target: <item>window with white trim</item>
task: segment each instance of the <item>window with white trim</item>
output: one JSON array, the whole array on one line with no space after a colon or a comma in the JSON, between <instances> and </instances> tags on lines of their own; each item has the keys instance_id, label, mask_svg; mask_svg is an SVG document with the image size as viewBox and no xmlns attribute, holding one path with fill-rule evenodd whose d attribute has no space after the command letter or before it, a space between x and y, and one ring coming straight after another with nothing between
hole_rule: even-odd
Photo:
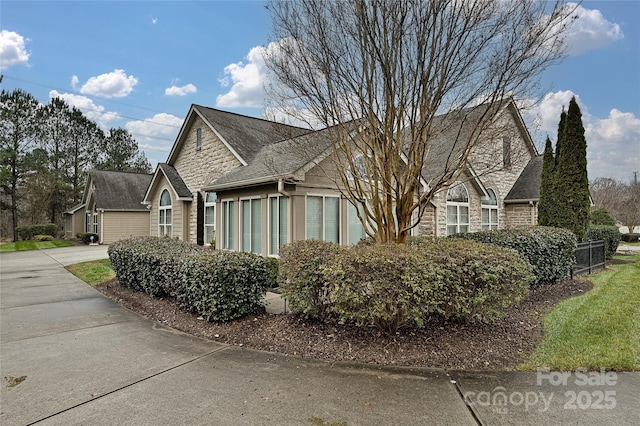
<instances>
[{"instance_id":1,"label":"window with white trim","mask_svg":"<svg viewBox=\"0 0 640 426\"><path fill-rule=\"evenodd\" d=\"M242 243L241 250L246 252L261 253L262 249L261 245L262 239L262 227L261 204L261 199L259 198L241 200L241 227Z\"/></svg>"},{"instance_id":2,"label":"window with white trim","mask_svg":"<svg viewBox=\"0 0 640 426\"><path fill-rule=\"evenodd\" d=\"M347 210L348 244L351 245L356 244L362 239L367 237L364 227L358 216L358 208L353 204L349 202L348 205ZM362 206L359 209L362 217L363 213L364 214Z\"/></svg>"},{"instance_id":3,"label":"window with white trim","mask_svg":"<svg viewBox=\"0 0 640 426\"><path fill-rule=\"evenodd\" d=\"M99 234L98 213L96 208L94 204L94 206L92 215L93 221L93 227L92 232L95 234Z\"/></svg>"},{"instance_id":4,"label":"window with white trim","mask_svg":"<svg viewBox=\"0 0 640 426\"><path fill-rule=\"evenodd\" d=\"M481 229L484 231L494 230L498 229L498 211L497 198L495 192L491 189L487 189L488 195L489 193L489 198L481 202L482 206L481 213Z\"/></svg>"},{"instance_id":5,"label":"window with white trim","mask_svg":"<svg viewBox=\"0 0 640 426\"><path fill-rule=\"evenodd\" d=\"M165 188L161 194L159 205L159 236L172 236L172 200L169 191Z\"/></svg>"},{"instance_id":6,"label":"window with white trim","mask_svg":"<svg viewBox=\"0 0 640 426\"><path fill-rule=\"evenodd\" d=\"M452 235L458 233L465 233L469 232L469 197L466 187L461 182L457 182L447 190L447 196L447 235Z\"/></svg>"},{"instance_id":7,"label":"window with white trim","mask_svg":"<svg viewBox=\"0 0 640 426\"><path fill-rule=\"evenodd\" d=\"M312 239L328 241L338 243L340 242L340 198L333 196L307 196L306 209L306 239Z\"/></svg>"},{"instance_id":8,"label":"window with white trim","mask_svg":"<svg viewBox=\"0 0 640 426\"><path fill-rule=\"evenodd\" d=\"M235 214L235 202L231 200L226 200L221 202L222 208L222 243L221 248L229 250L236 250L235 235L235 223L236 219Z\"/></svg>"},{"instance_id":9,"label":"window with white trim","mask_svg":"<svg viewBox=\"0 0 640 426\"><path fill-rule=\"evenodd\" d=\"M286 197L277 195L277 196L269 196L269 255L278 255L280 248L288 243L288 198Z\"/></svg>"},{"instance_id":10,"label":"window with white trim","mask_svg":"<svg viewBox=\"0 0 640 426\"><path fill-rule=\"evenodd\" d=\"M205 239L204 243L209 244L215 240L215 214L216 192L207 192L205 196L204 211L204 235Z\"/></svg>"}]
</instances>

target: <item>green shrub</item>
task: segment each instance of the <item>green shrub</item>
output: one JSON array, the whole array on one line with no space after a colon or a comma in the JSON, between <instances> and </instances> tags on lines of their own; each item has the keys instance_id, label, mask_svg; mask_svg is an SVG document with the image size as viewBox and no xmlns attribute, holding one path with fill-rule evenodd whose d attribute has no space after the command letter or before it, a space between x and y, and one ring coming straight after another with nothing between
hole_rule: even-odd
<instances>
[{"instance_id":1,"label":"green shrub","mask_svg":"<svg viewBox=\"0 0 640 426\"><path fill-rule=\"evenodd\" d=\"M309 318L325 316L330 305L328 297L328 290L322 270L322 266L336 256L342 250L338 244L323 241L311 240L304 240L294 242L285 246L280 250L279 273L279 282L282 296L287 299L291 310L304 315Z\"/></svg>"},{"instance_id":2,"label":"green shrub","mask_svg":"<svg viewBox=\"0 0 640 426\"><path fill-rule=\"evenodd\" d=\"M161 238L153 237L133 237L117 241L109 246L108 253L115 273L121 285L136 291L143 291L155 297L167 294L175 297L175 289L179 282L181 262L187 257L204 250L190 243L165 237Z\"/></svg>"},{"instance_id":3,"label":"green shrub","mask_svg":"<svg viewBox=\"0 0 640 426\"><path fill-rule=\"evenodd\" d=\"M416 251L405 245L379 245L361 244L344 250L322 269L330 290L331 310L339 317L341 322L352 322L359 326L375 325L388 333L393 333L401 327L422 327L425 319L433 310L433 305L430 301L430 292L435 284L438 273L437 268L425 268L428 276L419 276L417 280L408 277L423 261Z\"/></svg>"},{"instance_id":4,"label":"green shrub","mask_svg":"<svg viewBox=\"0 0 640 426\"><path fill-rule=\"evenodd\" d=\"M280 285L278 284L279 264L279 259L274 257L268 257L264 259L268 271L268 275L267 288L276 288Z\"/></svg>"},{"instance_id":5,"label":"green shrub","mask_svg":"<svg viewBox=\"0 0 640 426\"><path fill-rule=\"evenodd\" d=\"M607 209L603 208L598 208L590 211L589 215L590 225L597 225L616 226L616 221L614 217L609 213Z\"/></svg>"},{"instance_id":6,"label":"green shrub","mask_svg":"<svg viewBox=\"0 0 640 426\"><path fill-rule=\"evenodd\" d=\"M625 242L633 243L634 242L638 242L640 238L640 234L626 233L628 234L622 234L621 236L621 240Z\"/></svg>"},{"instance_id":7,"label":"green shrub","mask_svg":"<svg viewBox=\"0 0 640 426\"><path fill-rule=\"evenodd\" d=\"M221 321L226 322L250 313L255 312L263 306L263 297L269 274L263 257L250 253L223 251L208 251L187 258L181 263L179 285L176 291L176 297L182 308L195 312L210 321Z\"/></svg>"},{"instance_id":8,"label":"green shrub","mask_svg":"<svg viewBox=\"0 0 640 426\"><path fill-rule=\"evenodd\" d=\"M575 250L577 246L576 236L569 230L558 228L537 226L493 231L487 231L464 234L457 234L456 237L513 249L520 253L533 267L533 272L535 276L534 286L554 282L569 275L569 271L575 260Z\"/></svg>"},{"instance_id":9,"label":"green shrub","mask_svg":"<svg viewBox=\"0 0 640 426\"><path fill-rule=\"evenodd\" d=\"M49 235L55 238L57 233L58 229L57 225L53 224L38 224L34 225L27 225L19 226L15 229L18 235L22 240L31 240L37 235Z\"/></svg>"},{"instance_id":10,"label":"green shrub","mask_svg":"<svg viewBox=\"0 0 640 426\"><path fill-rule=\"evenodd\" d=\"M605 255L607 259L611 259L615 255L621 238L621 234L619 230L616 226L605 226L603 225L597 226L591 225L588 230L588 239L592 241L603 240L605 241Z\"/></svg>"},{"instance_id":11,"label":"green shrub","mask_svg":"<svg viewBox=\"0 0 640 426\"><path fill-rule=\"evenodd\" d=\"M93 243L99 243L100 238L98 234L97 233L87 232L81 232L83 233L79 233L76 235L83 243L88 244L92 243L92 241L91 237L93 237Z\"/></svg>"},{"instance_id":12,"label":"green shrub","mask_svg":"<svg viewBox=\"0 0 640 426\"><path fill-rule=\"evenodd\" d=\"M53 241L54 239L55 238L50 235L37 235L33 237L33 240L38 241Z\"/></svg>"}]
</instances>

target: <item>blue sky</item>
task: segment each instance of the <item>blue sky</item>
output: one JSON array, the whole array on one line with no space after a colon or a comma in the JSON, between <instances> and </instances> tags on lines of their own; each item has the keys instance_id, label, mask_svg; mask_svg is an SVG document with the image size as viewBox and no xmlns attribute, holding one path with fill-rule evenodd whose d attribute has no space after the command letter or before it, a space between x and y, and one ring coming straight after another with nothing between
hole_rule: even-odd
<instances>
[{"instance_id":1,"label":"blue sky","mask_svg":"<svg viewBox=\"0 0 640 426\"><path fill-rule=\"evenodd\" d=\"M104 127L123 127L130 130L153 165L165 160L191 104L195 103L259 117L264 107L263 83L267 74L260 54L270 40L270 17L261 1L208 1L186 2L164 1L68 1L2 1L0 8L0 67L4 78L1 86L3 90L24 89L46 104L53 95L62 97ZM604 177L629 180L633 171L640 171L640 1L584 1L578 9L578 17L569 34L569 55L563 62L548 69L542 76L540 91L541 103L522 113L530 124L529 129L540 148L547 133L554 139L561 108L575 95L582 110L588 147L588 170L590 179Z\"/></svg>"}]
</instances>

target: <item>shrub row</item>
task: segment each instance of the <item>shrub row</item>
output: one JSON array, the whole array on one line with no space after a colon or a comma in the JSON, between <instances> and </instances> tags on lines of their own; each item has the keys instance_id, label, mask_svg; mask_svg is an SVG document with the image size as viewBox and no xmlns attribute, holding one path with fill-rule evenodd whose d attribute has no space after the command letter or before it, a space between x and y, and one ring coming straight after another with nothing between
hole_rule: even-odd
<instances>
[{"instance_id":1,"label":"shrub row","mask_svg":"<svg viewBox=\"0 0 640 426\"><path fill-rule=\"evenodd\" d=\"M167 238L147 237L135 237L121 240L110 245L108 251L112 266L121 285L136 291L143 291L153 296L169 295L176 298L182 308L196 313L211 321L229 321L249 313L254 312L262 306L262 298L269 279L269 273L264 259L254 254L216 251L196 246L187 242Z\"/></svg>"},{"instance_id":2,"label":"shrub row","mask_svg":"<svg viewBox=\"0 0 640 426\"><path fill-rule=\"evenodd\" d=\"M54 237L50 235L35 235L33 238L34 241L53 241L54 239Z\"/></svg>"},{"instance_id":3,"label":"shrub row","mask_svg":"<svg viewBox=\"0 0 640 426\"><path fill-rule=\"evenodd\" d=\"M628 234L622 234L621 239L622 241L631 243L636 242L638 242L640 238L640 234L626 233Z\"/></svg>"},{"instance_id":4,"label":"shrub row","mask_svg":"<svg viewBox=\"0 0 640 426\"><path fill-rule=\"evenodd\" d=\"M76 234L76 238L80 239L83 243L88 244L90 244L92 241L91 237L93 237L93 241L94 243L98 243L100 239L98 234L90 232L81 232Z\"/></svg>"},{"instance_id":5,"label":"shrub row","mask_svg":"<svg viewBox=\"0 0 640 426\"><path fill-rule=\"evenodd\" d=\"M27 225L19 226L15 229L18 235L22 240L31 240L37 235L49 235L55 238L57 233L57 229L58 229L56 224L38 224L34 225Z\"/></svg>"},{"instance_id":6,"label":"shrub row","mask_svg":"<svg viewBox=\"0 0 640 426\"><path fill-rule=\"evenodd\" d=\"M575 250L577 246L577 239L571 231L559 228L535 226L537 227L530 227L480 232L456 235L456 237L472 240L487 244L510 248L515 250L519 253L532 265L535 279L532 285L536 286L553 282L568 276L571 267L575 261Z\"/></svg>"},{"instance_id":7,"label":"shrub row","mask_svg":"<svg viewBox=\"0 0 640 426\"><path fill-rule=\"evenodd\" d=\"M533 278L530 265L515 252L503 248L487 246L469 241L425 238L413 239L409 245L382 245L360 244L346 249L332 243L316 241L298 241L284 247L280 253L280 282L283 296L288 300L290 308L309 317L337 316L342 323L349 322L360 326L375 325L391 334L403 326L421 328L429 315L436 314L455 319L488 321L501 315L503 309L527 295L529 283Z\"/></svg>"},{"instance_id":8,"label":"shrub row","mask_svg":"<svg viewBox=\"0 0 640 426\"><path fill-rule=\"evenodd\" d=\"M601 240L605 240L605 255L607 259L612 258L616 253L621 238L621 234L619 230L616 226L595 225L591 225L588 230L588 239L594 241Z\"/></svg>"}]
</instances>

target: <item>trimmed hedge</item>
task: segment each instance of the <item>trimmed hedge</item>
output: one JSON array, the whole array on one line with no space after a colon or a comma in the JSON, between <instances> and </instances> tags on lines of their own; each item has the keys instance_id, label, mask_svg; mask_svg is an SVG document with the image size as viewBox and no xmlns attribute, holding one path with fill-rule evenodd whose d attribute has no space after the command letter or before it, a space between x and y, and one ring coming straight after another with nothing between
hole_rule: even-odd
<instances>
[{"instance_id":1,"label":"trimmed hedge","mask_svg":"<svg viewBox=\"0 0 640 426\"><path fill-rule=\"evenodd\" d=\"M117 241L109 246L108 251L112 266L121 285L136 291L143 291L155 297L167 295L176 296L175 289L180 278L180 266L183 259L203 250L199 247L188 242L172 239L167 237L160 238L154 237L133 237Z\"/></svg>"},{"instance_id":2,"label":"trimmed hedge","mask_svg":"<svg viewBox=\"0 0 640 426\"><path fill-rule=\"evenodd\" d=\"M326 281L321 268L325 263L339 254L343 249L337 244L329 242L314 240L301 240L290 243L280 250L279 273L279 282L282 296L287 300L292 311L300 313L309 318L323 316L328 312L331 305L328 296L328 289L326 285Z\"/></svg>"},{"instance_id":3,"label":"trimmed hedge","mask_svg":"<svg viewBox=\"0 0 640 426\"><path fill-rule=\"evenodd\" d=\"M37 235L33 237L34 242L35 241L53 241L54 239L54 237L50 235Z\"/></svg>"},{"instance_id":4,"label":"trimmed hedge","mask_svg":"<svg viewBox=\"0 0 640 426\"><path fill-rule=\"evenodd\" d=\"M253 253L222 251L211 251L186 258L180 268L180 277L176 291L176 296L181 308L197 313L209 321L219 321L226 322L254 312L263 307L263 296L269 280L269 273L264 258Z\"/></svg>"},{"instance_id":5,"label":"trimmed hedge","mask_svg":"<svg viewBox=\"0 0 640 426\"><path fill-rule=\"evenodd\" d=\"M98 244L100 239L98 234L90 232L83 232L77 234L76 237L80 239L83 243L88 244L92 243L91 238L93 235L93 242Z\"/></svg>"},{"instance_id":6,"label":"trimmed hedge","mask_svg":"<svg viewBox=\"0 0 640 426\"><path fill-rule=\"evenodd\" d=\"M254 254L223 251L216 251L186 242L165 237L134 237L117 241L109 246L108 253L112 266L121 285L136 291L143 291L153 296L161 296L168 295L176 298L181 308L194 312L211 321L228 321L258 310L262 305L263 295L269 281L270 273L267 268L265 259Z\"/></svg>"},{"instance_id":7,"label":"trimmed hedge","mask_svg":"<svg viewBox=\"0 0 640 426\"><path fill-rule=\"evenodd\" d=\"M358 244L349 248L341 248L336 244L318 241L298 241L281 249L280 270L282 294L287 299L292 310L308 317L322 317L333 313L343 323L349 322L359 326L374 325L391 334L401 327L422 327L429 315L436 314L455 319L488 321L501 315L504 308L526 296L532 276L531 266L514 251L498 247L487 246L473 241L423 238L411 240L407 245Z\"/></svg>"},{"instance_id":8,"label":"trimmed hedge","mask_svg":"<svg viewBox=\"0 0 640 426\"><path fill-rule=\"evenodd\" d=\"M619 230L616 226L609 226L601 225L597 226L591 225L588 230L588 239L594 241L601 240L605 240L605 255L607 259L611 259L616 253L621 238L621 234Z\"/></svg>"},{"instance_id":9,"label":"trimmed hedge","mask_svg":"<svg viewBox=\"0 0 640 426\"><path fill-rule=\"evenodd\" d=\"M577 246L577 239L571 231L559 228L537 226L531 227L519 228L463 234L457 234L455 237L476 241L487 244L510 248L516 250L532 265L534 274L536 278L532 285L536 286L557 281L569 275L569 271L575 260L575 250Z\"/></svg>"},{"instance_id":10,"label":"trimmed hedge","mask_svg":"<svg viewBox=\"0 0 640 426\"><path fill-rule=\"evenodd\" d=\"M18 235L22 240L31 240L37 235L49 235L55 238L57 234L58 228L56 224L37 224L35 225L27 225L19 226L15 229Z\"/></svg>"},{"instance_id":11,"label":"trimmed hedge","mask_svg":"<svg viewBox=\"0 0 640 426\"><path fill-rule=\"evenodd\" d=\"M621 236L621 240L625 242L633 243L634 242L638 242L640 238L640 234L626 233L628 234L622 234Z\"/></svg>"}]
</instances>

